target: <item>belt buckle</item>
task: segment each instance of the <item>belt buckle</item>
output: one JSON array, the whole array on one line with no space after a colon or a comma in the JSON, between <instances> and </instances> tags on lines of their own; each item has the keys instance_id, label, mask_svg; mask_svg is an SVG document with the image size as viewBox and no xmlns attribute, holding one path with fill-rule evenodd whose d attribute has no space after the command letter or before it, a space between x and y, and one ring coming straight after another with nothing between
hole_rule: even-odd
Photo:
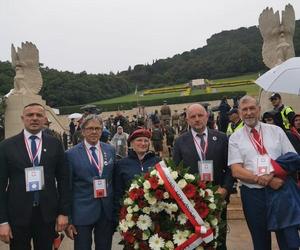
<instances>
[{"instance_id":1,"label":"belt buckle","mask_svg":"<svg viewBox=\"0 0 300 250\"><path fill-rule=\"evenodd\" d=\"M33 203L33 207L35 207L39 206L39 202L35 201Z\"/></svg>"}]
</instances>

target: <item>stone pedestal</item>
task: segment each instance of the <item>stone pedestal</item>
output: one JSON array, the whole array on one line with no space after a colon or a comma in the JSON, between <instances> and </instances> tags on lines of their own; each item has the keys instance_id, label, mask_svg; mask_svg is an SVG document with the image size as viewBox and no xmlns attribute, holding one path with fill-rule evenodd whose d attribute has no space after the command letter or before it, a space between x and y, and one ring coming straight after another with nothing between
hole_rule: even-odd
<instances>
[{"instance_id":1,"label":"stone pedestal","mask_svg":"<svg viewBox=\"0 0 300 250\"><path fill-rule=\"evenodd\" d=\"M38 95L10 95L6 101L5 118L5 138L8 138L17 134L23 129L23 123L21 117L23 111L23 107L31 103L38 103L44 106L46 110L46 115L51 121L51 128L60 133L64 133L62 132L67 130L62 124L59 117L57 116L49 106L47 106L45 101Z\"/></svg>"},{"instance_id":2,"label":"stone pedestal","mask_svg":"<svg viewBox=\"0 0 300 250\"><path fill-rule=\"evenodd\" d=\"M286 106L291 106L295 112L296 113L300 113L300 96L292 94L290 94L280 93L282 99L282 103ZM273 107L269 99L270 95L271 97L272 92L269 92L262 90L260 94L260 96L259 100L262 110L261 109L261 114L262 116L264 112L269 111L273 109Z\"/></svg>"}]
</instances>

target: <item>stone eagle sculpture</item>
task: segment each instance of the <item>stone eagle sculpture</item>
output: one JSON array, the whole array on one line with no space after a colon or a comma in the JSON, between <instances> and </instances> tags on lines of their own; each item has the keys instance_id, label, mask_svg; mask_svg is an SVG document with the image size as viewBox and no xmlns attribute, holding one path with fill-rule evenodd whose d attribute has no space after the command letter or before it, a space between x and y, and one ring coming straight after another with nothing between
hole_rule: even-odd
<instances>
[{"instance_id":1,"label":"stone eagle sculpture","mask_svg":"<svg viewBox=\"0 0 300 250\"><path fill-rule=\"evenodd\" d=\"M38 94L42 87L42 83L43 83L41 74L39 68L39 52L37 48L33 43L29 42L21 43L21 48L17 47L17 51L12 43L11 50L12 66L15 70L16 74L14 78L14 88L11 92L12 95L34 95Z\"/></svg>"},{"instance_id":2,"label":"stone eagle sculpture","mask_svg":"<svg viewBox=\"0 0 300 250\"><path fill-rule=\"evenodd\" d=\"M263 10L259 17L259 29L264 41L262 51L263 61L267 67L272 68L290 58L295 56L294 48L293 43L293 39L295 28L295 13L292 5L288 4L282 12L282 19L280 23L279 11L274 12L272 8L267 8Z\"/></svg>"}]
</instances>

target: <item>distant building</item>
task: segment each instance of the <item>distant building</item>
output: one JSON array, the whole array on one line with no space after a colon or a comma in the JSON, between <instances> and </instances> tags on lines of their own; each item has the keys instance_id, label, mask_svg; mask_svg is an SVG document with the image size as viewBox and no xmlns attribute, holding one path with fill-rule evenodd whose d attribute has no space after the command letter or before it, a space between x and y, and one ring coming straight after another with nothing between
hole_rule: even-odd
<instances>
[{"instance_id":1,"label":"distant building","mask_svg":"<svg viewBox=\"0 0 300 250\"><path fill-rule=\"evenodd\" d=\"M206 81L204 80L206 79L195 79L191 80L188 84L190 87L195 88L205 89L207 85Z\"/></svg>"}]
</instances>

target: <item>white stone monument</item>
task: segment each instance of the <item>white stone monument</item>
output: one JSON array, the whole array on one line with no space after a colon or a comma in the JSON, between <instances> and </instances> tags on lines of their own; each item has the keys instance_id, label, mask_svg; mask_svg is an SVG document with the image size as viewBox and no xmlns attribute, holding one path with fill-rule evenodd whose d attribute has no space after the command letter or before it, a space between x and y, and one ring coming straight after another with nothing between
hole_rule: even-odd
<instances>
[{"instance_id":1,"label":"white stone monument","mask_svg":"<svg viewBox=\"0 0 300 250\"><path fill-rule=\"evenodd\" d=\"M261 34L263 38L263 43L262 52L263 60L265 64L268 68L272 68L277 65L285 61L290 58L295 56L294 46L293 43L293 39L295 28L295 13L292 5L288 4L282 12L282 17L280 21L279 11L274 12L272 8L268 8L264 9L259 18L259 29ZM284 104L293 107L296 113L300 113L300 97L296 95L280 93ZM267 91L261 90L260 97L260 102L262 109L262 113L269 110L274 109L269 99L272 93Z\"/></svg>"},{"instance_id":2,"label":"white stone monument","mask_svg":"<svg viewBox=\"0 0 300 250\"><path fill-rule=\"evenodd\" d=\"M47 116L52 122L51 127L58 132L61 133L66 129L62 124L61 120L38 94L42 87L42 76L39 69L39 52L36 46L32 42L22 43L21 48L15 49L13 44L11 48L12 65L16 72L14 80L14 88L6 96L5 123L5 138L15 135L21 131L23 127L23 124L21 120L21 116L24 106L31 103L39 103L45 107Z\"/></svg>"}]
</instances>

